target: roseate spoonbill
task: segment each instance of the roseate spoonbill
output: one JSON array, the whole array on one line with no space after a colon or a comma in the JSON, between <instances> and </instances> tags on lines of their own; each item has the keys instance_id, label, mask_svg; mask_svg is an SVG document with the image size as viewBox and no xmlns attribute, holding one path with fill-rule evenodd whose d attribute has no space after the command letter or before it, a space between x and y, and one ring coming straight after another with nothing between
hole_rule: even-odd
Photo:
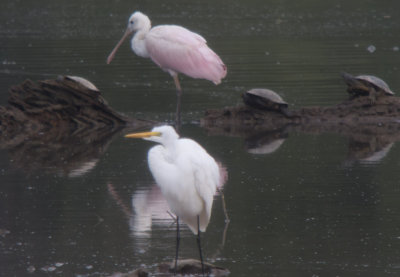
<instances>
[{"instance_id":1,"label":"roseate spoonbill","mask_svg":"<svg viewBox=\"0 0 400 277\"><path fill-rule=\"evenodd\" d=\"M210 219L214 195L218 186L223 179L220 174L220 169L213 157L209 155L205 149L192 139L184 138L180 138L173 127L165 125L153 128L151 132L135 133L126 135L127 138L143 138L160 144L151 148L148 153L148 164L151 172L156 182L160 188L171 210L177 216L177 239L175 263L175 272L177 267L178 254L180 237L179 230L179 219L186 223L192 232L197 236L197 240L201 261L203 266L203 260L200 241L200 233L205 231Z\"/></svg>"},{"instance_id":2,"label":"roseate spoonbill","mask_svg":"<svg viewBox=\"0 0 400 277\"><path fill-rule=\"evenodd\" d=\"M124 35L107 58L107 65L111 62L115 55L117 50L128 36L135 33L131 41L131 46L134 53L139 56L146 58L150 58L161 68L166 71L173 77L176 87L179 96L182 90L178 78L178 73L182 73L193 78L207 79L218 85L227 73L227 68L217 54L208 47L204 38L198 34L190 31L184 27L173 25L161 25L151 28L151 22L146 15L136 10L129 19L128 25Z\"/></svg>"}]
</instances>

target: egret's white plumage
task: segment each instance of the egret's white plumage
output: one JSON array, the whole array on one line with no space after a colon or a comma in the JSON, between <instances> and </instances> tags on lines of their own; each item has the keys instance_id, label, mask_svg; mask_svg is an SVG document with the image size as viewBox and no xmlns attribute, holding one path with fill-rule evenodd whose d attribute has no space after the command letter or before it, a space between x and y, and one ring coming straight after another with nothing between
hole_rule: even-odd
<instances>
[{"instance_id":1,"label":"egret's white plumage","mask_svg":"<svg viewBox=\"0 0 400 277\"><path fill-rule=\"evenodd\" d=\"M142 138L161 144L151 148L148 153L148 162L150 170L168 203L172 212L186 223L194 234L198 234L198 230L205 231L210 219L214 195L218 186L221 181L220 171L219 167L214 158L209 155L205 149L192 139L184 138L180 138L172 126L161 126L153 128L151 132L132 134L125 136L133 138ZM197 217L199 217L199 226L197 226Z\"/></svg>"},{"instance_id":2,"label":"egret's white plumage","mask_svg":"<svg viewBox=\"0 0 400 277\"><path fill-rule=\"evenodd\" d=\"M193 78L198 78L210 80L216 84L220 83L227 73L227 69L225 65L216 53L209 48L205 39L201 36L183 27L175 25L160 25L152 28L149 18L144 14L137 11L130 16L125 34L107 58L107 63L110 63L114 57L116 52L125 39L130 35L135 33L131 41L132 50L139 56L152 59L159 67L168 72L173 77L178 91L182 90L177 77L178 73L182 73Z\"/></svg>"}]
</instances>

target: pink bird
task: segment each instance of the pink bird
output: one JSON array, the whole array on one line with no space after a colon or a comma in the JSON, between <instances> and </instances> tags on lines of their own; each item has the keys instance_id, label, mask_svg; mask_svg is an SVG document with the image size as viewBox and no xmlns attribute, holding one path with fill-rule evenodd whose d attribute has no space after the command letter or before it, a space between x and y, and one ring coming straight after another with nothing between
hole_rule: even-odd
<instances>
[{"instance_id":1,"label":"pink bird","mask_svg":"<svg viewBox=\"0 0 400 277\"><path fill-rule=\"evenodd\" d=\"M144 14L138 11L133 13L129 19L128 25L124 35L107 58L107 65L111 62L114 57L117 50L128 36L135 33L131 41L132 50L139 56L146 58L150 58L162 69L167 72L173 77L176 87L179 96L181 93L181 88L178 77L178 73L182 73L193 78L207 79L218 85L227 73L227 68L217 54L208 47L205 39L201 36L183 27L174 25L161 25L151 28L151 20Z\"/></svg>"}]
</instances>

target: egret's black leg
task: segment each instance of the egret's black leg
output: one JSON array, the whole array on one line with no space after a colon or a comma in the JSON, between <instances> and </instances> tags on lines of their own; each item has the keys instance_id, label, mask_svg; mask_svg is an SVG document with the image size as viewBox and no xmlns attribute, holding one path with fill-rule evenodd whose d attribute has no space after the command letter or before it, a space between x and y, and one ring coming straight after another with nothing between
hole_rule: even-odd
<instances>
[{"instance_id":1,"label":"egret's black leg","mask_svg":"<svg viewBox=\"0 0 400 277\"><path fill-rule=\"evenodd\" d=\"M202 274L204 277L205 273L204 264L202 252L201 247L200 235L199 220L199 216L197 216L198 231L197 238L197 242L199 250L200 258L202 269Z\"/></svg>"},{"instance_id":2,"label":"egret's black leg","mask_svg":"<svg viewBox=\"0 0 400 277\"><path fill-rule=\"evenodd\" d=\"M175 260L174 275L176 275L177 271L178 254L180 241L180 237L179 222L179 218L177 215L176 220L177 227L176 238L176 247Z\"/></svg>"}]
</instances>

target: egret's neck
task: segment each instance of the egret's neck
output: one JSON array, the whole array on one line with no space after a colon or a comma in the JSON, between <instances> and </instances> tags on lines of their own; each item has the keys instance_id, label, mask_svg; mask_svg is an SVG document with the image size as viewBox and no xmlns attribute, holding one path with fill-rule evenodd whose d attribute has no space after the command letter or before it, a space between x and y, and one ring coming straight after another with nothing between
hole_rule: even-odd
<instances>
[{"instance_id":1,"label":"egret's neck","mask_svg":"<svg viewBox=\"0 0 400 277\"><path fill-rule=\"evenodd\" d=\"M145 40L147 33L150 31L151 27L150 22L147 26L147 23L143 28L136 32L131 41L131 46L136 55L146 58L148 58L149 54L146 47Z\"/></svg>"},{"instance_id":2,"label":"egret's neck","mask_svg":"<svg viewBox=\"0 0 400 277\"><path fill-rule=\"evenodd\" d=\"M177 144L178 140L167 140L162 143L164 147L166 150L166 152L165 152L169 161L171 162L175 160L177 156L177 149L178 145Z\"/></svg>"}]
</instances>

